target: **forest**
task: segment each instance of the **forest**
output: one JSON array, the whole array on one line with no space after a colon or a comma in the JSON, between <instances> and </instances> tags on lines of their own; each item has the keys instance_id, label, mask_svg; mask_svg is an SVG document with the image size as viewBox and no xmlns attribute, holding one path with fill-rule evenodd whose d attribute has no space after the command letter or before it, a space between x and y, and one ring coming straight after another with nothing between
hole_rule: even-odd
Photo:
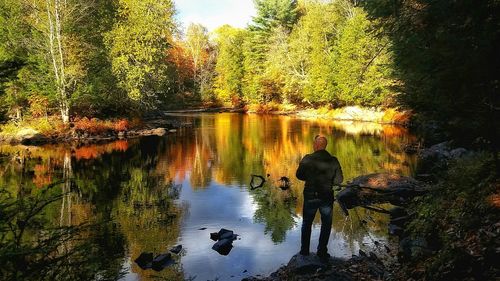
<instances>
[{"instance_id":1,"label":"forest","mask_svg":"<svg viewBox=\"0 0 500 281\"><path fill-rule=\"evenodd\" d=\"M171 0L153 1L118 0L114 1L87 0L83 1L35 0L0 1L0 88L1 112L4 120L18 120L58 114L64 124L77 117L97 117L134 116L157 110L216 106L259 107L275 104L283 108L335 108L354 105L369 107L411 109L416 121L432 120L447 134L465 136L468 142L480 137L495 141L496 123L487 121L498 119L498 20L496 16L500 5L495 1L460 1L447 3L430 1L341 0L335 1L255 0L256 15L245 30L225 25L210 33L203 25L193 23L184 28L175 18L175 5Z\"/></svg>"},{"instance_id":2,"label":"forest","mask_svg":"<svg viewBox=\"0 0 500 281\"><path fill-rule=\"evenodd\" d=\"M171 1L121 1L4 1L2 9L2 38L1 55L3 111L16 117L60 113L64 122L71 115L110 115L145 110L204 105L231 105L275 103L314 106L322 105L341 106L346 105L385 106L394 105L396 79L390 75L394 69L389 39L363 9L348 1L323 2L317 1L256 1L257 15L245 30L225 25L210 33L201 24L191 24L184 30L174 19L175 7Z\"/></svg>"}]
</instances>

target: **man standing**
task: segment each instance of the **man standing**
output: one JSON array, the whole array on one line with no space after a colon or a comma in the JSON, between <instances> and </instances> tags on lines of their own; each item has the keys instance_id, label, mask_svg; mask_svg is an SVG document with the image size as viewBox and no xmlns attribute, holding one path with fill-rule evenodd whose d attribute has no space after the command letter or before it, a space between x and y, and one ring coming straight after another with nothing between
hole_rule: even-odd
<instances>
[{"instance_id":1,"label":"man standing","mask_svg":"<svg viewBox=\"0 0 500 281\"><path fill-rule=\"evenodd\" d=\"M303 216L303 220L301 232L301 246L300 255L309 255L311 231L312 224L318 208L321 216L321 228L317 253L322 261L328 261L330 256L328 253L327 246L331 231L332 221L332 213L334 197L332 186L340 184L343 180L343 176L340 164L336 157L333 156L325 150L327 143L327 139L323 136L317 135L314 140L313 148L314 152L305 156L300 163L295 176L300 180L305 181L304 193Z\"/></svg>"}]
</instances>

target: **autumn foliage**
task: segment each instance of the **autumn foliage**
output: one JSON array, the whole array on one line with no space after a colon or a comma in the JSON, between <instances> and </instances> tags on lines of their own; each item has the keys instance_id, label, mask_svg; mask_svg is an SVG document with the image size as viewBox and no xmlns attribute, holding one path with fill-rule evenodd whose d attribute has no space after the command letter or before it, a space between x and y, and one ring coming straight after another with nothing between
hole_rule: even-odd
<instances>
[{"instance_id":1,"label":"autumn foliage","mask_svg":"<svg viewBox=\"0 0 500 281\"><path fill-rule=\"evenodd\" d=\"M127 131L129 128L129 121L125 119L121 119L113 121L107 120L105 121L94 118L90 119L86 117L74 121L74 130L77 132L83 132L91 134L99 134L109 132L116 132Z\"/></svg>"}]
</instances>

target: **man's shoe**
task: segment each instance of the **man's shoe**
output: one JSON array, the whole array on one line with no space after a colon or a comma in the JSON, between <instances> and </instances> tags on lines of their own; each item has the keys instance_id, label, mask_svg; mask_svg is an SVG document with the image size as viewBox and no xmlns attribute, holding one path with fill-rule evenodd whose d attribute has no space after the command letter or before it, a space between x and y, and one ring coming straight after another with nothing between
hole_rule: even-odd
<instances>
[{"instance_id":1,"label":"man's shoe","mask_svg":"<svg viewBox=\"0 0 500 281\"><path fill-rule=\"evenodd\" d=\"M308 256L310 254L309 251L306 251L302 250L298 253L303 256Z\"/></svg>"},{"instance_id":2,"label":"man's shoe","mask_svg":"<svg viewBox=\"0 0 500 281\"><path fill-rule=\"evenodd\" d=\"M317 255L322 263L327 263L329 262L331 257L330 254L326 253L317 253Z\"/></svg>"}]
</instances>

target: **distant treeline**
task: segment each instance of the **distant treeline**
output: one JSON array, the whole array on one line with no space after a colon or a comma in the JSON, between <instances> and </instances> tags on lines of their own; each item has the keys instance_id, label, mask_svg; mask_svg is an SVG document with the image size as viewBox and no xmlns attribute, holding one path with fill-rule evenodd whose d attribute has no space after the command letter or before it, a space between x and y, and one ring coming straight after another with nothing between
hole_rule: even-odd
<instances>
[{"instance_id":1,"label":"distant treeline","mask_svg":"<svg viewBox=\"0 0 500 281\"><path fill-rule=\"evenodd\" d=\"M113 0L16 0L0 2L0 98L3 115L20 118L24 115L37 116L60 113L65 122L72 115L101 116L122 115L146 110L204 105L287 104L306 106L401 106L443 122L452 131L461 128L493 132L496 127L484 128L487 121L498 117L499 29L499 2L492 0L483 1L377 0L255 0L256 15L246 29L223 26L210 33L200 24L190 24L184 31L174 18L175 8L172 0Z\"/></svg>"},{"instance_id":2,"label":"distant treeline","mask_svg":"<svg viewBox=\"0 0 500 281\"><path fill-rule=\"evenodd\" d=\"M190 24L184 34L173 18L175 9L171 1L134 1L130 0L104 1L87 0L81 1L33 0L2 1L0 20L2 24L0 50L3 108L19 118L24 114L43 115L49 109L60 111L64 119L74 112L78 114L114 114L126 109L162 108L200 103L240 105L246 103L265 103L270 102L315 105L379 105L392 102L394 92L389 88L397 83L390 75L393 69L390 42L379 27L369 20L365 11L348 1L311 1L267 0L255 1L257 14L246 30L224 25L211 34L200 24Z\"/></svg>"}]
</instances>

